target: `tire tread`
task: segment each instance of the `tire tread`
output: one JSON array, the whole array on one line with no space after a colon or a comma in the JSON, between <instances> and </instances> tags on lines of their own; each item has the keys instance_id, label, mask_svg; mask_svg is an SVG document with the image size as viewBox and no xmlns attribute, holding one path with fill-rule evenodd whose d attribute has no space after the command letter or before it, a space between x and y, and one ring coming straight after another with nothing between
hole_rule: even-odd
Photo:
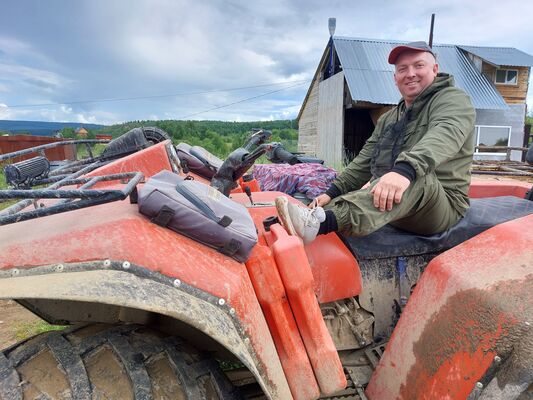
<instances>
[{"instance_id":1,"label":"tire tread","mask_svg":"<svg viewBox=\"0 0 533 400\"><path fill-rule=\"evenodd\" d=\"M19 369L31 362L38 355L45 351L49 351L57 363L59 369L64 372L70 388L71 399L82 400L100 397L88 372L87 361L101 351L109 351L120 365L121 373L127 376L127 381L131 383L134 399L148 400L153 398L153 384L147 368L151 361L165 359L174 375L172 378L181 389L186 399L195 400L207 399L232 400L242 398L213 359L206 358L197 350L178 337L165 337L161 333L139 325L111 325L102 330L86 335L81 334L88 325L81 325L61 331L48 332L17 344L0 352L0 400L17 400L23 398L24 386L32 382L21 382ZM50 394L42 392L37 398L51 399ZM115 382L109 381L110 386Z\"/></svg>"}]
</instances>

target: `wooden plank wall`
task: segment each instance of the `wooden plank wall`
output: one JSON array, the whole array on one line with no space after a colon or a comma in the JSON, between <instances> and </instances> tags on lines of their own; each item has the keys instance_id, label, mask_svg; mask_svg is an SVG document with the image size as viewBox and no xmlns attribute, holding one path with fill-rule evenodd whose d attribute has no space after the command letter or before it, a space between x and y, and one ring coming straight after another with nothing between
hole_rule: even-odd
<instances>
[{"instance_id":1,"label":"wooden plank wall","mask_svg":"<svg viewBox=\"0 0 533 400\"><path fill-rule=\"evenodd\" d=\"M312 84L312 87L308 98L305 104L305 109L303 110L299 120L298 145L298 151L303 152L309 155L316 156L317 154L317 145L318 137L317 133L318 113L318 94L319 82L317 78Z\"/></svg>"},{"instance_id":2,"label":"wooden plank wall","mask_svg":"<svg viewBox=\"0 0 533 400\"><path fill-rule=\"evenodd\" d=\"M326 80L319 83L318 104L318 142L317 157L324 159L326 165L339 169L342 165L343 155L344 110L344 103L343 99L344 93L344 73L340 72Z\"/></svg>"},{"instance_id":3,"label":"wooden plank wall","mask_svg":"<svg viewBox=\"0 0 533 400\"><path fill-rule=\"evenodd\" d=\"M497 89L507 103L512 104L521 104L526 102L530 69L529 67L524 67L502 66L501 69L509 69L518 70L518 74L517 85L512 85L496 84L495 82L496 68L489 64L483 62L482 71L495 85Z\"/></svg>"}]
</instances>

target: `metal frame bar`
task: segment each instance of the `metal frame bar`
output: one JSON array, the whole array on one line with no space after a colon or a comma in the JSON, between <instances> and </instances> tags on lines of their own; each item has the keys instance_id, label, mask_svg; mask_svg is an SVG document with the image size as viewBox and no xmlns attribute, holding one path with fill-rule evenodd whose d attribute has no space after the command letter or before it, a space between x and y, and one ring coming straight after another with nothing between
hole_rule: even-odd
<instances>
[{"instance_id":1,"label":"metal frame bar","mask_svg":"<svg viewBox=\"0 0 533 400\"><path fill-rule=\"evenodd\" d=\"M62 182L66 180L71 179L77 178L99 167L104 164L98 162L94 162L81 169L57 182L50 186L45 189L51 190L56 189L62 186ZM17 213L18 212L32 204L32 200L27 199L19 202L1 211L0 212L0 217Z\"/></svg>"},{"instance_id":2,"label":"metal frame bar","mask_svg":"<svg viewBox=\"0 0 533 400\"><path fill-rule=\"evenodd\" d=\"M132 193L136 186L144 177L142 173L138 172L114 174L89 178L71 179L66 178L52 186L57 187L47 189L26 191L24 190L4 190L0 191L0 199L26 198L26 200L20 202L0 213L0 225L5 225L22 221L55 214L124 199ZM33 199L39 199L42 198L56 198L69 199L47 207L39 208L31 211L19 212L24 208L31 204ZM121 179L130 179L122 189L102 190L88 190L88 188L94 186L97 182L118 180ZM57 189L62 186L82 183L85 182L80 189L61 190ZM72 199L81 199L77 201L68 201Z\"/></svg>"}]
</instances>

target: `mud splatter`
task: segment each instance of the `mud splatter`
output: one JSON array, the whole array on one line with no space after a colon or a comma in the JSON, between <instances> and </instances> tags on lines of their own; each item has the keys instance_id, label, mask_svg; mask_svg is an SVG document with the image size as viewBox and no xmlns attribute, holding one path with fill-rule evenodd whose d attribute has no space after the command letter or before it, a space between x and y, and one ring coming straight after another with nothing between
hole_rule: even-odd
<instances>
[{"instance_id":1,"label":"mud splatter","mask_svg":"<svg viewBox=\"0 0 533 400\"><path fill-rule=\"evenodd\" d=\"M533 327L527 324L533 324L533 274L529 274L524 280L513 280L501 282L484 290L478 289L470 289L455 293L439 311L432 315L419 340L414 344L413 349L416 361L409 372L406 380L407 384L402 384L400 391L400 399L422 399L428 396L428 382L433 380L444 369L464 354L467 360L466 364L482 360L491 360L494 355L499 355L505 362L498 373L498 384L502 387L523 377L520 371L531 371L533 356ZM463 374L463 380L474 382L482 377L474 375L479 372L479 366L460 365L454 372Z\"/></svg>"}]
</instances>

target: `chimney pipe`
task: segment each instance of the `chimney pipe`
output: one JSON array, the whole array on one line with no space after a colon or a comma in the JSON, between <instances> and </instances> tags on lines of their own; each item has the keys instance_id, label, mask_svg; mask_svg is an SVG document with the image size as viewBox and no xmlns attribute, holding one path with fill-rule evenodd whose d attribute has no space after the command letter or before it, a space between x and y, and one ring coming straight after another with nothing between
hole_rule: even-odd
<instances>
[{"instance_id":1,"label":"chimney pipe","mask_svg":"<svg viewBox=\"0 0 533 400\"><path fill-rule=\"evenodd\" d=\"M431 17L430 33L429 38L429 43L428 43L430 48L432 48L433 44L433 36L434 26L435 14L433 13Z\"/></svg>"}]
</instances>

